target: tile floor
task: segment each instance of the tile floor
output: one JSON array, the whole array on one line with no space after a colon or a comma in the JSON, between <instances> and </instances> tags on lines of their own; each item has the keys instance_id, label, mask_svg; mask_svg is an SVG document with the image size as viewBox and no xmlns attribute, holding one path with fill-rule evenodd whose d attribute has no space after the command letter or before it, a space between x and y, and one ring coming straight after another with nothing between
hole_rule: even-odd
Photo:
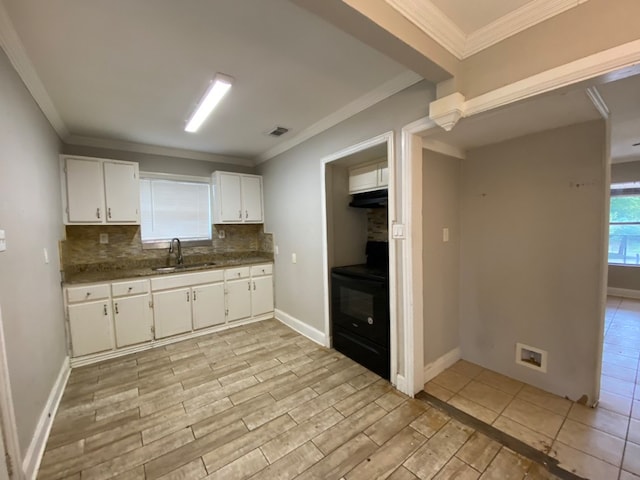
<instances>
[{"instance_id":1,"label":"tile floor","mask_svg":"<svg viewBox=\"0 0 640 480\"><path fill-rule=\"evenodd\" d=\"M600 404L594 409L577 404L465 361L460 361L425 385L426 392L559 460L562 467L586 478L609 480L640 480L640 375L638 368L640 353L640 301L610 297L607 304Z\"/></svg>"},{"instance_id":2,"label":"tile floor","mask_svg":"<svg viewBox=\"0 0 640 480\"><path fill-rule=\"evenodd\" d=\"M421 401L408 398L392 388L390 384L334 350L322 348L272 319L73 370L51 430L38 479L209 479L385 479L399 480L426 479L555 479L541 467ZM463 393L460 398L499 386L521 396L523 387L462 363L444 386ZM508 403L501 390L495 389L487 408ZM517 402L505 419L520 419ZM532 390L535 399L548 397ZM555 427L550 422L548 434Z\"/></svg>"}]
</instances>

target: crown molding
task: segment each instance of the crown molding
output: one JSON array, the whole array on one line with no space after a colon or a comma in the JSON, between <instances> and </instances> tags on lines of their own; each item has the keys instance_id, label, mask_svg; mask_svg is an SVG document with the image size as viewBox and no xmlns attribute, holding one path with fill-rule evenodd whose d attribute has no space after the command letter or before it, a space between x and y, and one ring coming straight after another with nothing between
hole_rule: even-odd
<instances>
[{"instance_id":1,"label":"crown molding","mask_svg":"<svg viewBox=\"0 0 640 480\"><path fill-rule=\"evenodd\" d=\"M465 45L464 58L468 57L497 43L548 19L584 3L589 0L535 0L499 18L493 22L469 34Z\"/></svg>"},{"instance_id":2,"label":"crown molding","mask_svg":"<svg viewBox=\"0 0 640 480\"><path fill-rule=\"evenodd\" d=\"M6 54L14 68L43 113L58 135L58 136L63 139L70 134L31 62L2 1L0 0L0 45Z\"/></svg>"},{"instance_id":3,"label":"crown molding","mask_svg":"<svg viewBox=\"0 0 640 480\"><path fill-rule=\"evenodd\" d=\"M467 35L448 17L429 0L384 0L390 5L424 32L435 40L457 58L462 60L552 17L586 2L587 0L535 0L499 18L493 22Z\"/></svg>"},{"instance_id":4,"label":"crown molding","mask_svg":"<svg viewBox=\"0 0 640 480\"><path fill-rule=\"evenodd\" d=\"M252 160L240 157L235 157L177 148L158 146L126 141L83 136L71 135L64 139L64 143L68 145L82 146L154 155L178 158L197 160L220 163L247 166L256 166Z\"/></svg>"},{"instance_id":5,"label":"crown molding","mask_svg":"<svg viewBox=\"0 0 640 480\"><path fill-rule=\"evenodd\" d=\"M598 111L604 119L608 119L610 115L610 111L605 101L598 90L595 86L586 89L586 94L593 104Z\"/></svg>"},{"instance_id":6,"label":"crown molding","mask_svg":"<svg viewBox=\"0 0 640 480\"><path fill-rule=\"evenodd\" d=\"M464 58L466 45L467 41L465 33L447 16L429 0L386 0L386 2L419 28L430 36L451 53L459 59Z\"/></svg>"},{"instance_id":7,"label":"crown molding","mask_svg":"<svg viewBox=\"0 0 640 480\"><path fill-rule=\"evenodd\" d=\"M351 102L340 109L303 130L295 136L279 144L256 157L255 162L256 165L264 162L294 147L308 139L326 130L363 111L381 101L423 80L421 76L411 71L406 71L359 98Z\"/></svg>"}]
</instances>

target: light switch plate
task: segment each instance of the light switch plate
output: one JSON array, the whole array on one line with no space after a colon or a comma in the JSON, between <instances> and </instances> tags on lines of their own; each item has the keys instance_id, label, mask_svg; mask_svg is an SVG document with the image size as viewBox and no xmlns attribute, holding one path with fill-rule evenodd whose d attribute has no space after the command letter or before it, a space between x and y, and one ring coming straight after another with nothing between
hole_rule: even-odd
<instances>
[{"instance_id":1,"label":"light switch plate","mask_svg":"<svg viewBox=\"0 0 640 480\"><path fill-rule=\"evenodd\" d=\"M108 233L100 233L99 238L99 243L102 244L108 244L109 242L109 237Z\"/></svg>"},{"instance_id":2,"label":"light switch plate","mask_svg":"<svg viewBox=\"0 0 640 480\"><path fill-rule=\"evenodd\" d=\"M6 239L5 232L4 230L0 230L0 252L5 251L7 247L6 246Z\"/></svg>"},{"instance_id":3,"label":"light switch plate","mask_svg":"<svg viewBox=\"0 0 640 480\"><path fill-rule=\"evenodd\" d=\"M444 229L443 227L443 242L449 242L449 228L445 227Z\"/></svg>"},{"instance_id":4,"label":"light switch plate","mask_svg":"<svg viewBox=\"0 0 640 480\"><path fill-rule=\"evenodd\" d=\"M295 264L297 263L297 257L296 253L292 253L292 263Z\"/></svg>"},{"instance_id":5,"label":"light switch plate","mask_svg":"<svg viewBox=\"0 0 640 480\"><path fill-rule=\"evenodd\" d=\"M397 239L404 239L405 237L405 225L403 224L393 224L392 227L392 238Z\"/></svg>"}]
</instances>

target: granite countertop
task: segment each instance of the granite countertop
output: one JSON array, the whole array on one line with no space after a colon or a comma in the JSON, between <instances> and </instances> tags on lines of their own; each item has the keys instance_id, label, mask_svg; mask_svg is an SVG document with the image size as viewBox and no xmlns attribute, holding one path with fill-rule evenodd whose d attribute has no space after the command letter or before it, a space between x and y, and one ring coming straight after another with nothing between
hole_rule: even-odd
<instances>
[{"instance_id":1,"label":"granite countertop","mask_svg":"<svg viewBox=\"0 0 640 480\"><path fill-rule=\"evenodd\" d=\"M239 266L267 263L273 262L273 256L269 254L255 253L257 254L233 257L211 258L204 260L200 258L196 261L186 256L184 263L187 267L191 264L208 263L208 265L171 271L154 271L151 265L138 265L134 262L92 265L88 265L62 272L63 280L63 286L86 283L106 282L129 279L197 272ZM153 265L159 267L163 267L166 265Z\"/></svg>"}]
</instances>

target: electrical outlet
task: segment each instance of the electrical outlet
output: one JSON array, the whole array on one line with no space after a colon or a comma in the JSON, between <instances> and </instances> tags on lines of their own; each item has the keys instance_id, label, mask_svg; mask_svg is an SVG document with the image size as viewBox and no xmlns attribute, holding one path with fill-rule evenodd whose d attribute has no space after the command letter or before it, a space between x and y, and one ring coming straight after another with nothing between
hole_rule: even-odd
<instances>
[{"instance_id":1,"label":"electrical outlet","mask_svg":"<svg viewBox=\"0 0 640 480\"><path fill-rule=\"evenodd\" d=\"M99 237L99 243L102 244L108 244L109 242L109 237L108 233L101 233Z\"/></svg>"},{"instance_id":2,"label":"electrical outlet","mask_svg":"<svg viewBox=\"0 0 640 480\"><path fill-rule=\"evenodd\" d=\"M297 263L297 257L296 253L292 253L292 263L295 264Z\"/></svg>"},{"instance_id":3,"label":"electrical outlet","mask_svg":"<svg viewBox=\"0 0 640 480\"><path fill-rule=\"evenodd\" d=\"M448 242L449 240L449 228L445 227L444 229L443 227L443 242Z\"/></svg>"},{"instance_id":4,"label":"electrical outlet","mask_svg":"<svg viewBox=\"0 0 640 480\"><path fill-rule=\"evenodd\" d=\"M47 248L46 247L42 249L44 250L43 251L44 259L45 264L49 264L49 256Z\"/></svg>"},{"instance_id":5,"label":"electrical outlet","mask_svg":"<svg viewBox=\"0 0 640 480\"><path fill-rule=\"evenodd\" d=\"M223 230L218 230L218 238L221 239L225 239L226 235L225 231Z\"/></svg>"}]
</instances>

